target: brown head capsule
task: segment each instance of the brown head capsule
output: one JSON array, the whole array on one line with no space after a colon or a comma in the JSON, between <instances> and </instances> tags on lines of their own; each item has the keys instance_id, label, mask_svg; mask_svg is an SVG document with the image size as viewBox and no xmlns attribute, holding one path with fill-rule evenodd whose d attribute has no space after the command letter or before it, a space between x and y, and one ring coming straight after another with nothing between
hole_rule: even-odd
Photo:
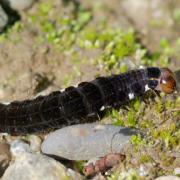
<instances>
[{"instance_id":1,"label":"brown head capsule","mask_svg":"<svg viewBox=\"0 0 180 180\"><path fill-rule=\"evenodd\" d=\"M167 68L161 68L161 74L159 78L159 82L157 87L155 89L163 92L167 94L169 94L173 92L175 90L176 84L175 80L174 75L171 70L170 70Z\"/></svg>"}]
</instances>

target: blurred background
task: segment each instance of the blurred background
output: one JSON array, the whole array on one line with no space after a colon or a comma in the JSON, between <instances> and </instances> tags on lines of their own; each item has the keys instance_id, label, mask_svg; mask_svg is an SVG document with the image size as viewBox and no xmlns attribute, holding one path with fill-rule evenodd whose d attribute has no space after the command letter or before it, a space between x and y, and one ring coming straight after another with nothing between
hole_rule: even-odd
<instances>
[{"instance_id":1,"label":"blurred background","mask_svg":"<svg viewBox=\"0 0 180 180\"><path fill-rule=\"evenodd\" d=\"M180 53L180 2L177 0L113 0L85 1L77 0L56 0L52 1L48 0L39 1L27 0L2 0L0 8L0 70L0 99L5 100L22 99L33 96L38 93L48 88L53 89L63 88L71 84L74 84L83 80L90 80L96 76L106 74L124 72L130 68L136 68L141 65L146 66L167 66L174 70L178 68L180 63L179 59Z\"/></svg>"}]
</instances>

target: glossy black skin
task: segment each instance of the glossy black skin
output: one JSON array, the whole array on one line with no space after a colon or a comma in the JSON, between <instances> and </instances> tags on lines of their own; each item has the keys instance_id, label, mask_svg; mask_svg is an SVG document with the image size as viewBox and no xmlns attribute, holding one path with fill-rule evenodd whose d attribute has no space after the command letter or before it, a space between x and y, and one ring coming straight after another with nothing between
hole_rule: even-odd
<instances>
[{"instance_id":1,"label":"glossy black skin","mask_svg":"<svg viewBox=\"0 0 180 180\"><path fill-rule=\"evenodd\" d=\"M108 108L115 108L120 106L126 103L132 99L136 97L141 96L147 91L146 87L154 90L158 86L161 75L161 69L154 67L149 67L145 69L133 70L123 74L108 76L110 77L100 77L90 82L82 82L76 87L70 86L72 87L67 88L62 92L59 91L53 92L47 96L40 96L36 98L31 100L27 100L20 102L13 102L8 105L0 104L0 132L6 132L15 135L38 132L45 131L48 129L56 129L65 126L73 124L84 123L88 121L89 117L100 114L100 113Z\"/></svg>"}]
</instances>

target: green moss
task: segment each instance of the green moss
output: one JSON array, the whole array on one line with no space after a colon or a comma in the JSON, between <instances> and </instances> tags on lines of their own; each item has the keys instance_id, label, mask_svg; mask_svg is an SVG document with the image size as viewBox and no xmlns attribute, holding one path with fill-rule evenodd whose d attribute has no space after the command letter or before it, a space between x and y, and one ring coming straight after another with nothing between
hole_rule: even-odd
<instances>
[{"instance_id":1,"label":"green moss","mask_svg":"<svg viewBox=\"0 0 180 180\"><path fill-rule=\"evenodd\" d=\"M1 34L0 35L0 43L2 43L8 40L10 40L14 42L15 43L16 43L20 42L21 38L19 34L17 33L20 33L24 28L24 24L21 22L16 22L14 25L5 32ZM12 33L16 33L16 36L11 36L11 34L14 34Z\"/></svg>"},{"instance_id":2,"label":"green moss","mask_svg":"<svg viewBox=\"0 0 180 180\"><path fill-rule=\"evenodd\" d=\"M157 140L158 138L161 142L162 140L162 142L166 148L170 149L174 148L179 145L178 129L177 125L175 123L171 123L169 127L166 127L164 130L164 128L157 130L152 131L152 133L153 137Z\"/></svg>"},{"instance_id":3,"label":"green moss","mask_svg":"<svg viewBox=\"0 0 180 180\"><path fill-rule=\"evenodd\" d=\"M166 24L166 22L164 21L161 20L163 19L152 19L149 23L151 27L156 28L161 28L165 26Z\"/></svg>"},{"instance_id":4,"label":"green moss","mask_svg":"<svg viewBox=\"0 0 180 180\"><path fill-rule=\"evenodd\" d=\"M78 171L78 172L83 173L83 170L86 163L83 161L75 161L73 164L74 168L72 168Z\"/></svg>"},{"instance_id":5,"label":"green moss","mask_svg":"<svg viewBox=\"0 0 180 180\"><path fill-rule=\"evenodd\" d=\"M39 15L43 16L43 17L48 15L53 9L53 7L51 3L50 2L48 3L41 3L39 6L39 11L38 9Z\"/></svg>"},{"instance_id":6,"label":"green moss","mask_svg":"<svg viewBox=\"0 0 180 180\"><path fill-rule=\"evenodd\" d=\"M50 43L54 44L58 49L62 51L62 52L66 50L71 49L72 45L76 43L76 40L78 36L78 34L88 23L91 19L92 15L91 11L87 10L80 6L77 10L75 14L73 8L71 12L65 13L63 10L58 13L60 14L54 14L57 18L53 18L53 13L54 8L50 2L49 3L45 3L41 2L39 6L39 11L34 14L30 15L29 22L39 26L42 32L42 36L45 42L46 40Z\"/></svg>"},{"instance_id":7,"label":"green moss","mask_svg":"<svg viewBox=\"0 0 180 180\"><path fill-rule=\"evenodd\" d=\"M141 179L137 172L135 170L131 169L130 170L126 172L122 172L118 174L118 173L111 175L111 177L108 177L108 180L125 180L123 179L130 180L140 180Z\"/></svg>"},{"instance_id":8,"label":"green moss","mask_svg":"<svg viewBox=\"0 0 180 180\"><path fill-rule=\"evenodd\" d=\"M124 124L123 118L122 118L117 110L112 110L111 116L112 120L112 124L119 126L123 126Z\"/></svg>"},{"instance_id":9,"label":"green moss","mask_svg":"<svg viewBox=\"0 0 180 180\"><path fill-rule=\"evenodd\" d=\"M173 18L178 24L180 21L180 8L176 8L177 9L174 9L173 14Z\"/></svg>"},{"instance_id":10,"label":"green moss","mask_svg":"<svg viewBox=\"0 0 180 180\"><path fill-rule=\"evenodd\" d=\"M147 154L142 154L139 160L139 163L142 163L153 162L153 160L151 156Z\"/></svg>"},{"instance_id":11,"label":"green moss","mask_svg":"<svg viewBox=\"0 0 180 180\"><path fill-rule=\"evenodd\" d=\"M104 65L104 67L106 70L110 70L113 68L118 68L121 60L122 60L124 56L130 55L135 52L136 47L134 31L130 30L127 32L123 32L122 30L118 30L110 29L110 30L104 33L104 34L102 33L103 38L99 39L101 45L102 44L104 48L104 51L98 62L99 63L102 65Z\"/></svg>"},{"instance_id":12,"label":"green moss","mask_svg":"<svg viewBox=\"0 0 180 180\"><path fill-rule=\"evenodd\" d=\"M137 121L134 111L129 110L131 111L128 112L128 116L127 121L129 122L127 122L129 127L135 127L137 122Z\"/></svg>"},{"instance_id":13,"label":"green moss","mask_svg":"<svg viewBox=\"0 0 180 180\"><path fill-rule=\"evenodd\" d=\"M135 135L131 136L131 143L136 146L137 146L145 144L145 140L139 135Z\"/></svg>"},{"instance_id":14,"label":"green moss","mask_svg":"<svg viewBox=\"0 0 180 180\"><path fill-rule=\"evenodd\" d=\"M63 84L64 88L65 88L71 85L71 83L73 79L73 75L71 74L70 76L69 74L64 76Z\"/></svg>"}]
</instances>

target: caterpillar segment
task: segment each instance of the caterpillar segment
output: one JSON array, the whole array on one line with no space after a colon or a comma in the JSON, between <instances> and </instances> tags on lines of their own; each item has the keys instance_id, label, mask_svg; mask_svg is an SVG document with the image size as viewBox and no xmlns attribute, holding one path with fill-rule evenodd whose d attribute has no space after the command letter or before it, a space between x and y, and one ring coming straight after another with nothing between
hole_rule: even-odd
<instances>
[{"instance_id":1,"label":"caterpillar segment","mask_svg":"<svg viewBox=\"0 0 180 180\"><path fill-rule=\"evenodd\" d=\"M30 133L35 133L45 131L49 129L55 129L74 124L83 123L88 122L90 116L94 114L100 114L108 108L115 108L120 106L137 97L144 95L150 89L163 92L168 94L173 92L176 86L176 83L172 72L167 68L148 67L144 69L133 70L126 73L104 77L99 77L92 81L88 82L82 82L76 87L71 86L67 88L62 92L58 91L53 92L46 96L40 96L34 99L21 101L15 101L8 104L9 105L0 104L0 133L8 133L14 135L18 135Z\"/></svg>"}]
</instances>

